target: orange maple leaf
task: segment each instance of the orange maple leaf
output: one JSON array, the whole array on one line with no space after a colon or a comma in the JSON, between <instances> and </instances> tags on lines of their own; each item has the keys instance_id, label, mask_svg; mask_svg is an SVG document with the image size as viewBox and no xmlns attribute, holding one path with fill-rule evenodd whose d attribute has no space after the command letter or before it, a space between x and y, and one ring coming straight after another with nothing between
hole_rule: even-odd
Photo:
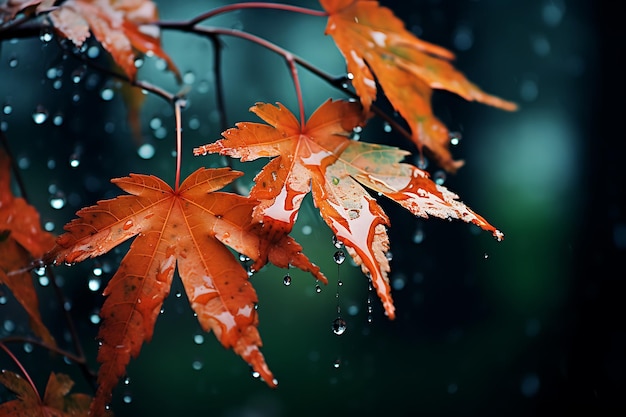
<instances>
[{"instance_id":1,"label":"orange maple leaf","mask_svg":"<svg viewBox=\"0 0 626 417\"><path fill-rule=\"evenodd\" d=\"M180 81L180 74L177 68L170 58L163 50L160 45L158 28L150 25L158 19L158 12L155 4L149 0L67 0L49 14L55 28L60 34L69 39L78 47L82 46L91 33L111 55L114 60L131 80L135 79L137 70L135 63L135 51L153 54L166 61L169 68Z\"/></svg>"},{"instance_id":2,"label":"orange maple leaf","mask_svg":"<svg viewBox=\"0 0 626 417\"><path fill-rule=\"evenodd\" d=\"M176 192L158 177L136 174L111 181L130 194L103 201L77 212L78 218L65 225L66 233L59 237L55 249L45 257L46 262L72 263L103 254L131 237L137 236L103 293L107 297L101 310L103 321L98 336L102 343L97 356L101 365L98 375L98 388L92 410L97 415L103 410L131 358L138 355L143 342L151 339L155 322L165 298L168 294L176 265L192 307L204 331L212 330L224 347L231 348L254 368L270 387L277 384L259 349L262 343L257 329L258 317L255 307L257 298L246 271L226 245L256 261L255 265L260 268L268 261L279 267L295 266L326 282L325 276L302 253L302 247L287 235L275 242L264 241L260 232L261 224L251 222L254 200L234 194L216 191L243 174L228 168L214 169L201 168L189 176Z\"/></svg>"},{"instance_id":3,"label":"orange maple leaf","mask_svg":"<svg viewBox=\"0 0 626 417\"><path fill-rule=\"evenodd\" d=\"M250 196L260 201L254 212L255 220L262 221L267 230L278 234L291 232L302 200L311 189L314 203L339 240L345 244L356 263L370 276L389 318L394 318L395 314L388 281L389 263L385 255L390 247L386 229L390 222L383 210L359 183L397 202L414 214L423 217L433 216L470 222L490 231L500 240L504 235L457 199L457 195L432 181L425 172L410 164L398 163L409 153L393 147L352 141L348 138L354 128L365 123L361 105L355 102L329 100L314 112L303 128L295 116L280 104L275 106L259 102L250 110L270 125L243 122L224 132L222 140L193 149L195 155L218 153L248 161L263 157L274 157L256 177Z\"/></svg>"},{"instance_id":4,"label":"orange maple leaf","mask_svg":"<svg viewBox=\"0 0 626 417\"><path fill-rule=\"evenodd\" d=\"M54 246L54 239L53 235L42 230L40 223L39 213L21 197L15 197L11 191L10 170L10 160L6 153L0 149L0 284L5 284L12 292L16 299L24 308L29 315L30 326L34 333L44 341L52 346L56 346L54 339L44 324L39 311L39 303L30 270L31 261L40 257Z\"/></svg>"},{"instance_id":5,"label":"orange maple leaf","mask_svg":"<svg viewBox=\"0 0 626 417\"><path fill-rule=\"evenodd\" d=\"M506 110L516 110L516 104L485 93L451 65L449 61L455 58L453 53L441 47L421 40L405 29L403 22L394 15L392 11L372 0L319 0L329 15L325 33L332 37L346 60L348 73L352 74L352 84L364 107L367 112L376 97L378 83L392 105L410 126L413 140L421 152L424 146L430 151L437 163L449 172L454 172L463 165L463 161L454 161L449 151L450 138L448 128L432 113L431 98L433 89L444 89L459 95L469 101L474 100Z\"/></svg>"},{"instance_id":6,"label":"orange maple leaf","mask_svg":"<svg viewBox=\"0 0 626 417\"><path fill-rule=\"evenodd\" d=\"M46 388L43 400L32 385L18 374L3 369L0 373L0 383L17 395L16 399L0 404L0 416L37 416L74 417L87 416L91 399L89 395L80 393L68 394L75 383L68 375L51 373ZM107 411L106 415L111 415Z\"/></svg>"}]
</instances>

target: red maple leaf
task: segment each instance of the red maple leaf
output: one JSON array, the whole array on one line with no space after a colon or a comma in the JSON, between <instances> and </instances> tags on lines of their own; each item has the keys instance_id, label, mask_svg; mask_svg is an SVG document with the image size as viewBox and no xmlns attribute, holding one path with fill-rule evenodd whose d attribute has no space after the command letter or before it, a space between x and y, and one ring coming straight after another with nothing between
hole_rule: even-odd
<instances>
[{"instance_id":1,"label":"red maple leaf","mask_svg":"<svg viewBox=\"0 0 626 417\"><path fill-rule=\"evenodd\" d=\"M226 245L256 261L255 266L261 268L268 260L278 267L295 266L326 282L318 268L303 255L301 246L287 235L275 242L264 241L260 223L251 221L255 200L229 193L215 191L243 174L226 168L216 169L200 169L192 173L175 191L158 177L136 174L111 181L130 194L103 201L77 212L78 218L65 225L66 233L57 238L57 246L45 258L47 262L72 263L103 254L124 241L136 236L121 264L103 292L107 297L101 310L103 321L98 337L102 342L97 356L101 365L98 375L98 388L91 411L98 415L102 412L131 357L137 357L142 344L150 339L164 299L169 293L174 272L177 267L189 300L204 331L212 331L225 348L231 348L254 368L271 387L277 384L259 349L262 343L257 329L258 315L255 306L257 298L247 272Z\"/></svg>"}]
</instances>

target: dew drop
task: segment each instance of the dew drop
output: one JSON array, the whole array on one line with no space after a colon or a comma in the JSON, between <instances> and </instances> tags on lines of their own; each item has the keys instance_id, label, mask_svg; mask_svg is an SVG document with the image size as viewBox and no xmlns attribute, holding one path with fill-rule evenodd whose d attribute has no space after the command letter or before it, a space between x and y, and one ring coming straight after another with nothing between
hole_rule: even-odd
<instances>
[{"instance_id":1,"label":"dew drop","mask_svg":"<svg viewBox=\"0 0 626 417\"><path fill-rule=\"evenodd\" d=\"M50 206L55 209L61 209L65 206L66 202L66 198L63 192L59 191L57 191L50 197L49 202Z\"/></svg>"},{"instance_id":2,"label":"dew drop","mask_svg":"<svg viewBox=\"0 0 626 417\"><path fill-rule=\"evenodd\" d=\"M88 282L88 287L90 291L94 292L99 290L101 286L101 281L99 278L95 277L91 278L90 278Z\"/></svg>"},{"instance_id":3,"label":"dew drop","mask_svg":"<svg viewBox=\"0 0 626 417\"><path fill-rule=\"evenodd\" d=\"M345 252L344 254L343 250L339 250L335 252L333 256L334 261L339 265L343 263L345 261L346 257Z\"/></svg>"},{"instance_id":4,"label":"dew drop","mask_svg":"<svg viewBox=\"0 0 626 417\"><path fill-rule=\"evenodd\" d=\"M347 324L345 320L341 317L338 317L333 321L332 326L333 334L340 335L344 334L347 328Z\"/></svg>"},{"instance_id":5,"label":"dew drop","mask_svg":"<svg viewBox=\"0 0 626 417\"><path fill-rule=\"evenodd\" d=\"M39 105L36 109L32 115L33 121L37 124L43 124L48 118L48 112L43 106Z\"/></svg>"},{"instance_id":6,"label":"dew drop","mask_svg":"<svg viewBox=\"0 0 626 417\"><path fill-rule=\"evenodd\" d=\"M291 285L291 280L292 282L291 276L288 274L286 274L283 279L283 283L286 287L287 286Z\"/></svg>"}]
</instances>

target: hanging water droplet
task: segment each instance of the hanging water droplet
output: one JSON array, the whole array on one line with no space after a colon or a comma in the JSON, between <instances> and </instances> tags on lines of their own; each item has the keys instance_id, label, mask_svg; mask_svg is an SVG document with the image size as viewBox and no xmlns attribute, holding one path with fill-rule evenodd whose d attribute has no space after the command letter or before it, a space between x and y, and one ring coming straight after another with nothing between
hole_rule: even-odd
<instances>
[{"instance_id":1,"label":"hanging water droplet","mask_svg":"<svg viewBox=\"0 0 626 417\"><path fill-rule=\"evenodd\" d=\"M291 285L291 276L288 274L286 274L283 279L283 283L286 287L287 286Z\"/></svg>"},{"instance_id":2,"label":"hanging water droplet","mask_svg":"<svg viewBox=\"0 0 626 417\"><path fill-rule=\"evenodd\" d=\"M40 285L43 287L45 287L49 285L50 281L48 277L46 276L40 276L38 280Z\"/></svg>"},{"instance_id":3,"label":"hanging water droplet","mask_svg":"<svg viewBox=\"0 0 626 417\"><path fill-rule=\"evenodd\" d=\"M103 273L103 267L98 263L94 263L93 269L92 270L92 274L97 277L100 277Z\"/></svg>"},{"instance_id":4,"label":"hanging water droplet","mask_svg":"<svg viewBox=\"0 0 626 417\"><path fill-rule=\"evenodd\" d=\"M335 252L333 256L334 261L339 265L343 263L345 261L346 257L345 252L344 254L343 250L339 250Z\"/></svg>"},{"instance_id":5,"label":"hanging water droplet","mask_svg":"<svg viewBox=\"0 0 626 417\"><path fill-rule=\"evenodd\" d=\"M337 335L341 335L345 332L347 328L347 324L345 320L341 317L337 317L333 322L332 324L332 328L333 332Z\"/></svg>"},{"instance_id":6,"label":"hanging water droplet","mask_svg":"<svg viewBox=\"0 0 626 417\"><path fill-rule=\"evenodd\" d=\"M343 243L338 239L336 235L333 235L332 237L333 245L337 248L339 249L343 247Z\"/></svg>"},{"instance_id":7,"label":"hanging water droplet","mask_svg":"<svg viewBox=\"0 0 626 417\"><path fill-rule=\"evenodd\" d=\"M320 285L316 283L315 288L316 293L321 293L322 290Z\"/></svg>"},{"instance_id":8,"label":"hanging water droplet","mask_svg":"<svg viewBox=\"0 0 626 417\"><path fill-rule=\"evenodd\" d=\"M202 334L197 334L193 336L193 342L199 345L204 343L204 335Z\"/></svg>"},{"instance_id":9,"label":"hanging water droplet","mask_svg":"<svg viewBox=\"0 0 626 417\"><path fill-rule=\"evenodd\" d=\"M340 367L341 363L341 360L339 359L335 359L333 362L332 366L336 369Z\"/></svg>"},{"instance_id":10,"label":"hanging water droplet","mask_svg":"<svg viewBox=\"0 0 626 417\"><path fill-rule=\"evenodd\" d=\"M462 134L460 132L456 131L452 132L449 132L448 137L449 135L450 144L454 146L455 146L459 144L462 138Z\"/></svg>"},{"instance_id":11,"label":"hanging water droplet","mask_svg":"<svg viewBox=\"0 0 626 417\"><path fill-rule=\"evenodd\" d=\"M91 277L88 282L88 286L89 290L94 292L99 290L101 286L101 281L100 279L96 277Z\"/></svg>"},{"instance_id":12,"label":"hanging water droplet","mask_svg":"<svg viewBox=\"0 0 626 417\"><path fill-rule=\"evenodd\" d=\"M260 373L257 371L253 369L252 368L251 373L252 377L256 379L258 379L260 377Z\"/></svg>"},{"instance_id":13,"label":"hanging water droplet","mask_svg":"<svg viewBox=\"0 0 626 417\"><path fill-rule=\"evenodd\" d=\"M484 259L488 259L489 256L488 253L484 253L483 257Z\"/></svg>"},{"instance_id":14,"label":"hanging water droplet","mask_svg":"<svg viewBox=\"0 0 626 417\"><path fill-rule=\"evenodd\" d=\"M181 298L182 294L183 293L179 290L178 289L175 293L175 297L177 298Z\"/></svg>"},{"instance_id":15,"label":"hanging water droplet","mask_svg":"<svg viewBox=\"0 0 626 417\"><path fill-rule=\"evenodd\" d=\"M392 125L387 122L386 121L383 125L383 128L384 132L389 133L393 130Z\"/></svg>"},{"instance_id":16,"label":"hanging water droplet","mask_svg":"<svg viewBox=\"0 0 626 417\"><path fill-rule=\"evenodd\" d=\"M48 116L48 112L43 106L39 105L38 105L32 116L33 119L36 124L41 124L45 122L47 120Z\"/></svg>"},{"instance_id":17,"label":"hanging water droplet","mask_svg":"<svg viewBox=\"0 0 626 417\"><path fill-rule=\"evenodd\" d=\"M65 206L66 202L66 198L64 193L60 191L57 191L50 197L49 202L50 206L55 209L61 209Z\"/></svg>"}]
</instances>

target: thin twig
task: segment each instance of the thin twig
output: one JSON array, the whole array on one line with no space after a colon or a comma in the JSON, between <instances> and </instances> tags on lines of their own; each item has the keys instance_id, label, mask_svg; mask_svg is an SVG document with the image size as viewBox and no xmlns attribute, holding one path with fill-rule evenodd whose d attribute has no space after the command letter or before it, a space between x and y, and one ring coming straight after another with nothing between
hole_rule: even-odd
<instances>
[{"instance_id":1,"label":"thin twig","mask_svg":"<svg viewBox=\"0 0 626 417\"><path fill-rule=\"evenodd\" d=\"M13 353L6 346L1 340L0 342L0 349L4 350L6 353L13 361L19 368L21 372L27 380L31 386L37 397L41 400L41 398L36 386L30 376L21 363Z\"/></svg>"},{"instance_id":2,"label":"thin twig","mask_svg":"<svg viewBox=\"0 0 626 417\"><path fill-rule=\"evenodd\" d=\"M259 9L259 8L279 10L287 11L315 16L328 16L328 12L285 4L257 2L250 2L248 3L240 3L232 4L216 8L189 20L185 24L191 27L196 25L203 21L223 13L244 9L255 8Z\"/></svg>"}]
</instances>

